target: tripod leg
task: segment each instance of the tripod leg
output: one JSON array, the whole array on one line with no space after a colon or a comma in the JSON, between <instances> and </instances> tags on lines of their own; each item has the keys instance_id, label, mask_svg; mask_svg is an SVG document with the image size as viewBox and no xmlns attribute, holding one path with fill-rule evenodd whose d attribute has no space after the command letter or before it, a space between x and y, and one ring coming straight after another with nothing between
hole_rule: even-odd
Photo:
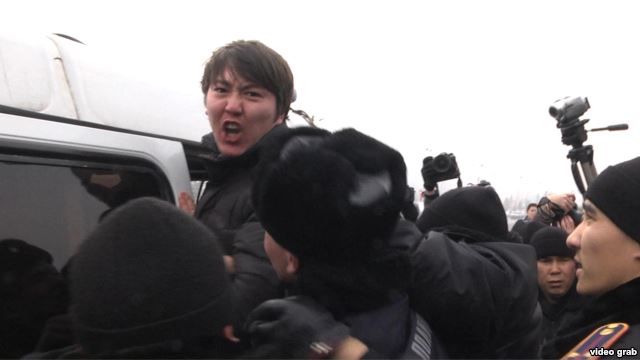
<instances>
[{"instance_id":1,"label":"tripod leg","mask_svg":"<svg viewBox=\"0 0 640 360\"><path fill-rule=\"evenodd\" d=\"M579 170L576 161L572 159L571 167L571 171L573 175L575 183L583 196L586 190L582 179L582 175Z\"/></svg>"},{"instance_id":2,"label":"tripod leg","mask_svg":"<svg viewBox=\"0 0 640 360\"><path fill-rule=\"evenodd\" d=\"M587 186L590 185L597 176L598 175L594 165L592 161L581 161L581 167L587 183Z\"/></svg>"}]
</instances>

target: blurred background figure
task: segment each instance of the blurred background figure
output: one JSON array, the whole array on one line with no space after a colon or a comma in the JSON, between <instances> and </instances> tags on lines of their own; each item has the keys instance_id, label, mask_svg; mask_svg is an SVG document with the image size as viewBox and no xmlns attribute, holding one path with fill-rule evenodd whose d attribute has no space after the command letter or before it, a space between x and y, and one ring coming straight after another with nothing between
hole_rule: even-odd
<instances>
[{"instance_id":1,"label":"blurred background figure","mask_svg":"<svg viewBox=\"0 0 640 360\"><path fill-rule=\"evenodd\" d=\"M525 219L531 221L535 218L535 216L537 213L537 204L535 203L529 203L526 210L526 215Z\"/></svg>"},{"instance_id":2,"label":"blurred background figure","mask_svg":"<svg viewBox=\"0 0 640 360\"><path fill-rule=\"evenodd\" d=\"M521 236L524 240L527 225L534 220L535 216L537 212L537 203L528 203L526 210L526 214L524 218L517 220L511 229L511 231L515 232ZM527 243L529 241L524 241Z\"/></svg>"}]
</instances>

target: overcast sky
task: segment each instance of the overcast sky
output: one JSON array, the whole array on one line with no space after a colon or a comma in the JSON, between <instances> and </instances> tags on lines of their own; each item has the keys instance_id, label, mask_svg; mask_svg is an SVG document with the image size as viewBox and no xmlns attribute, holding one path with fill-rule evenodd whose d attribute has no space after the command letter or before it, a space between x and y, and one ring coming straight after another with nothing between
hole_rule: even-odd
<instances>
[{"instance_id":1,"label":"overcast sky","mask_svg":"<svg viewBox=\"0 0 640 360\"><path fill-rule=\"evenodd\" d=\"M294 72L298 101L292 105L322 120L317 124L331 130L352 126L385 142L401 151L409 167L409 182L417 188L422 186L420 171L422 157L452 151L458 159L464 183L487 179L503 197L517 192L532 193L576 191L566 157L569 147L562 144L555 120L548 115L548 107L554 100L568 95L589 97L592 108L584 117L592 119L587 128L626 122L631 128L625 132L590 133L586 144L594 145L596 166L600 171L609 165L640 155L638 131L640 127L640 66L638 6L634 1L323 1L132 1L4 1L0 18L0 31L60 32L76 37L92 48L108 51L128 61L146 64L166 86L193 86L194 96L199 96L199 80L204 62L213 49L237 39L258 39L274 49L286 58Z\"/></svg>"}]
</instances>

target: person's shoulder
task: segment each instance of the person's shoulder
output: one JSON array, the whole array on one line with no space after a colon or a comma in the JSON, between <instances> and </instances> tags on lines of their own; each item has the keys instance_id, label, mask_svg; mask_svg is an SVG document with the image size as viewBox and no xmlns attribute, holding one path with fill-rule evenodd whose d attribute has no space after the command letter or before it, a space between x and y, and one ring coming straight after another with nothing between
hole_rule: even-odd
<instances>
[{"instance_id":1,"label":"person's shoulder","mask_svg":"<svg viewBox=\"0 0 640 360\"><path fill-rule=\"evenodd\" d=\"M595 357L608 358L620 358L624 356L638 356L638 347L640 344L640 324L631 325L621 322L615 322L603 325L595 329L566 354L562 359L579 359Z\"/></svg>"},{"instance_id":2,"label":"person's shoulder","mask_svg":"<svg viewBox=\"0 0 640 360\"><path fill-rule=\"evenodd\" d=\"M614 349L622 350L627 349L636 348L634 349L640 351L640 323L630 325L628 330L620 338L615 344ZM634 356L638 356L637 352ZM625 355L631 355L629 354L622 354Z\"/></svg>"}]
</instances>

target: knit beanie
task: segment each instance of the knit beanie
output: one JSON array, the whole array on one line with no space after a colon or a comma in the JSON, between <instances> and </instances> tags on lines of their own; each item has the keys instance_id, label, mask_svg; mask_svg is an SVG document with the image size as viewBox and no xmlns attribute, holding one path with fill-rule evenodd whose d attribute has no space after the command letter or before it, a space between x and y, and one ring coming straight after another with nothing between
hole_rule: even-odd
<instances>
[{"instance_id":1,"label":"knit beanie","mask_svg":"<svg viewBox=\"0 0 640 360\"><path fill-rule=\"evenodd\" d=\"M222 328L230 323L230 286L223 262L221 250L214 237L204 225L171 204L154 198L140 198L131 201L113 211L96 228L81 245L70 270L72 302L71 315L77 340L87 354L108 354L131 347L202 336L222 334Z\"/></svg>"},{"instance_id":2,"label":"knit beanie","mask_svg":"<svg viewBox=\"0 0 640 360\"><path fill-rule=\"evenodd\" d=\"M640 242L640 156L636 158L608 167L600 174L595 179L589 186L585 194L585 198L590 200L594 204L625 233L636 241Z\"/></svg>"},{"instance_id":3,"label":"knit beanie","mask_svg":"<svg viewBox=\"0 0 640 360\"><path fill-rule=\"evenodd\" d=\"M404 201L407 184L405 163L400 153L388 146L353 129L346 129L330 134L320 130L313 134L307 129L292 129L287 139L281 142L280 151L269 156L262 156L262 162L253 189L253 201L261 223L276 242L301 259L312 259L329 263L346 263L368 258L373 248L380 247L391 233L397 223Z\"/></svg>"},{"instance_id":4,"label":"knit beanie","mask_svg":"<svg viewBox=\"0 0 640 360\"><path fill-rule=\"evenodd\" d=\"M508 241L508 227L505 210L497 193L492 187L482 186L470 186L451 190L437 198L425 209L420 221L420 228L424 231L439 228L449 228L454 227L471 230L485 234L502 241Z\"/></svg>"},{"instance_id":5,"label":"knit beanie","mask_svg":"<svg viewBox=\"0 0 640 360\"><path fill-rule=\"evenodd\" d=\"M523 242L526 244L530 244L532 236L539 230L543 228L550 226L542 222L537 221L533 220L535 221L530 221L525 224L525 226L523 238Z\"/></svg>"},{"instance_id":6,"label":"knit beanie","mask_svg":"<svg viewBox=\"0 0 640 360\"><path fill-rule=\"evenodd\" d=\"M566 242L568 235L563 229L556 227L546 226L535 232L531 238L530 244L535 248L538 260L551 256L568 257L572 258L575 254L575 250L568 248Z\"/></svg>"}]
</instances>

